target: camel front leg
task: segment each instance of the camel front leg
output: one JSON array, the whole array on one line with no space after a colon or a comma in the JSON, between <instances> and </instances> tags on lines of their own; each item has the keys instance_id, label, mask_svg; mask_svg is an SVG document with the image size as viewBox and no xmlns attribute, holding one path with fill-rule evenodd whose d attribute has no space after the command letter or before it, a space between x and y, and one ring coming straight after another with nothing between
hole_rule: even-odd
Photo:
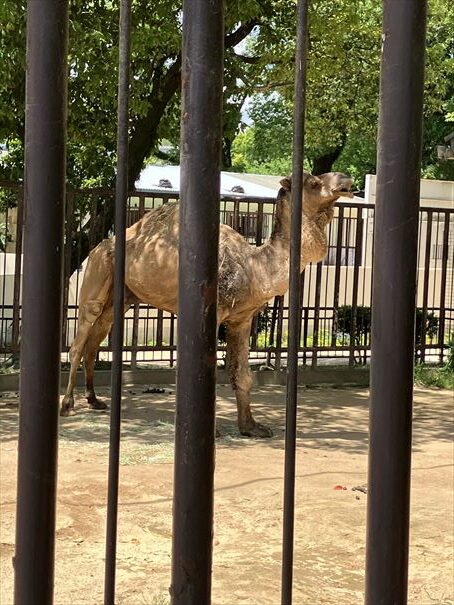
<instances>
[{"instance_id":1,"label":"camel front leg","mask_svg":"<svg viewBox=\"0 0 454 605\"><path fill-rule=\"evenodd\" d=\"M252 317L241 323L229 323L227 327L227 362L230 379L236 397L238 413L238 424L241 435L253 437L267 438L272 437L272 431L267 427L256 422L252 415L250 403L251 399L252 375L249 366L249 342L252 319Z\"/></svg>"}]
</instances>

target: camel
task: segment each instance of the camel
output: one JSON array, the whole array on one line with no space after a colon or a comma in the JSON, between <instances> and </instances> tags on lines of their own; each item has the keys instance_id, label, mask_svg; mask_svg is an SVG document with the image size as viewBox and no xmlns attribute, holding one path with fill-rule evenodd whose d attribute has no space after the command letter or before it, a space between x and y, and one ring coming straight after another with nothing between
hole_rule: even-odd
<instances>
[{"instance_id":1,"label":"camel","mask_svg":"<svg viewBox=\"0 0 454 605\"><path fill-rule=\"evenodd\" d=\"M291 177L280 180L281 187L277 195L275 218L271 237L259 247L250 244L237 232L225 224L220 226L218 292L218 325L225 323L227 328L227 363L230 381L236 396L238 426L242 435L253 437L269 437L273 434L268 427L257 423L253 417L250 406L252 377L248 362L250 333L253 316L273 297L285 294L288 288L290 245ZM149 212L126 231L125 311L134 303L140 301L172 313L177 313L178 275L179 203L168 203ZM90 253L80 293L78 329L69 354L71 366L67 389L62 402L60 414L65 417L74 414L74 398L73 393L78 367L83 357L86 377L86 397L92 409L107 409L106 404L97 399L94 388L94 367L98 348L109 332L113 321L112 297L114 262L114 237L103 241ZM317 262L325 257L327 250L326 226L333 218L335 202L342 196L352 197L351 189L352 179L340 173L328 173L317 177L305 172L303 178L303 216L301 272L311 262Z\"/></svg>"}]
</instances>

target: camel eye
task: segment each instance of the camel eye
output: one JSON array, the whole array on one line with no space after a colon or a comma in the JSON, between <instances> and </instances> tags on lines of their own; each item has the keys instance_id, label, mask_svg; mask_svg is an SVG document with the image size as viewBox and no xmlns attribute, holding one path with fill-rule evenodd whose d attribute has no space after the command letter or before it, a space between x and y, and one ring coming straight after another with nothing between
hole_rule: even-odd
<instances>
[{"instance_id":1,"label":"camel eye","mask_svg":"<svg viewBox=\"0 0 454 605\"><path fill-rule=\"evenodd\" d=\"M312 178L310 182L310 186L312 189L316 189L321 188L321 182L319 179L313 178Z\"/></svg>"}]
</instances>

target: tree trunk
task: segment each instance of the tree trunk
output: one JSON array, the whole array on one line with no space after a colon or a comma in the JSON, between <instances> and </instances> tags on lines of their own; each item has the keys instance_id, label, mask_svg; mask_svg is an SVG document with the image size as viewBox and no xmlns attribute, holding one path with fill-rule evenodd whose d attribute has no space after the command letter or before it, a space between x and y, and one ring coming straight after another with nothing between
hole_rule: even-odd
<instances>
[{"instance_id":1,"label":"tree trunk","mask_svg":"<svg viewBox=\"0 0 454 605\"><path fill-rule=\"evenodd\" d=\"M139 177L145 160L156 146L158 141L158 131L160 123L169 104L181 85L181 55L179 55L164 74L163 69L165 61L162 62L161 69L155 71L152 89L150 94L148 111L146 115L140 118L132 125L129 149L128 183L130 191L134 189L134 184ZM114 220L114 199L110 197L97 204L96 214L85 224L80 232L75 232L73 237L71 261L71 272L77 269L87 256L91 248L107 237L112 228ZM240 43L254 28L259 23L258 19L252 19L225 36L225 48L230 48ZM231 142L229 142L226 160L231 163ZM111 185L114 189L115 181Z\"/></svg>"},{"instance_id":2,"label":"tree trunk","mask_svg":"<svg viewBox=\"0 0 454 605\"><path fill-rule=\"evenodd\" d=\"M232 167L232 158L231 154L232 144L232 140L228 137L224 136L222 146L222 169L228 169Z\"/></svg>"},{"instance_id":3,"label":"tree trunk","mask_svg":"<svg viewBox=\"0 0 454 605\"><path fill-rule=\"evenodd\" d=\"M332 171L332 167L335 162L339 157L343 150L345 146L345 136L343 140L336 148L329 152L323 155L313 158L312 165L312 174L316 176L324 174Z\"/></svg>"}]
</instances>

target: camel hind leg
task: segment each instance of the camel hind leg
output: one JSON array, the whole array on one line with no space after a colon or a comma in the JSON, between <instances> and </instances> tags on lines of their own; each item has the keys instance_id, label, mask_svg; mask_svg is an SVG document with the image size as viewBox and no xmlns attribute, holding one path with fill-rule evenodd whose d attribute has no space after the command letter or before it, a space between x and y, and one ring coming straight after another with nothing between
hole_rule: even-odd
<instances>
[{"instance_id":1,"label":"camel hind leg","mask_svg":"<svg viewBox=\"0 0 454 605\"><path fill-rule=\"evenodd\" d=\"M94 370L97 354L101 343L108 335L112 325L113 317L113 308L111 303L105 306L103 312L94 324L88 336L83 353L83 361L85 373L86 389L86 396L89 406L93 409L102 410L107 408L107 404L97 398L94 388Z\"/></svg>"},{"instance_id":2,"label":"camel hind leg","mask_svg":"<svg viewBox=\"0 0 454 605\"><path fill-rule=\"evenodd\" d=\"M74 414L74 397L73 393L76 381L77 370L80 364L87 340L97 319L101 316L104 306L111 296L113 276L113 269L112 254L113 246L111 240L103 240L90 254L80 293L78 326L76 336L70 348L69 357L71 366L67 389L61 404L60 416L68 416Z\"/></svg>"},{"instance_id":3,"label":"camel hind leg","mask_svg":"<svg viewBox=\"0 0 454 605\"><path fill-rule=\"evenodd\" d=\"M94 387L94 369L98 350L101 343L108 335L113 322L113 306L111 298L105 306L102 313L93 325L86 342L83 354L86 382L86 398L91 408L100 410L108 408L106 404L97 398ZM126 291L125 296L125 303L124 312L126 313L133 301Z\"/></svg>"}]
</instances>

